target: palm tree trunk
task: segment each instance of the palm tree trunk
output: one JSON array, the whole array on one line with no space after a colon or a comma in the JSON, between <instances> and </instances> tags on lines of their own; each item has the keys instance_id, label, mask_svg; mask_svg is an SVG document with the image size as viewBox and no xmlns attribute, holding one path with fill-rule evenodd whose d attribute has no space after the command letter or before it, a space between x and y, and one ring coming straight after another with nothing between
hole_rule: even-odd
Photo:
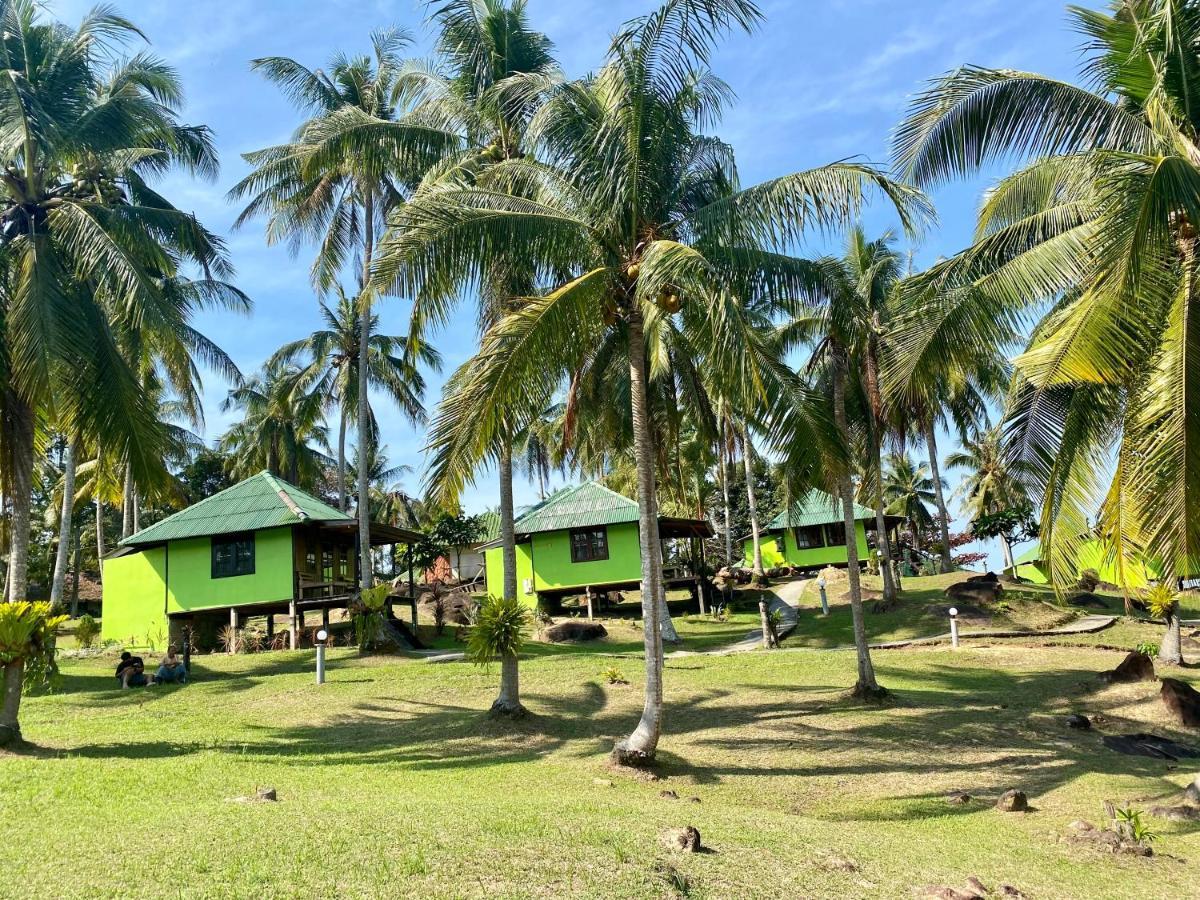
<instances>
[{"instance_id":1,"label":"palm tree trunk","mask_svg":"<svg viewBox=\"0 0 1200 900\"><path fill-rule=\"evenodd\" d=\"M56 607L62 604L64 591L67 567L72 544L73 522L76 461L76 448L73 440L67 443L63 464L63 494L60 517L59 540L51 586L50 599L51 604Z\"/></svg>"},{"instance_id":2,"label":"palm tree trunk","mask_svg":"<svg viewBox=\"0 0 1200 900\"><path fill-rule=\"evenodd\" d=\"M1158 658L1161 662L1173 665L1183 665L1180 617L1177 610L1166 617L1166 630L1158 652Z\"/></svg>"},{"instance_id":3,"label":"palm tree trunk","mask_svg":"<svg viewBox=\"0 0 1200 900\"><path fill-rule=\"evenodd\" d=\"M940 472L940 464L936 439L936 429L931 415L923 423L936 502L938 523L941 541L941 571L946 574L953 569L949 530L949 519Z\"/></svg>"},{"instance_id":4,"label":"palm tree trunk","mask_svg":"<svg viewBox=\"0 0 1200 900\"><path fill-rule=\"evenodd\" d=\"M848 469L839 476L838 486L842 501L847 555L847 569L853 629L858 665L858 679L854 689L855 696L874 699L887 693L876 681L866 636L862 603L852 481ZM835 423L843 447L849 447L849 431L845 406L846 362L844 354L840 348L834 348L834 364L833 395Z\"/></svg>"},{"instance_id":5,"label":"palm tree trunk","mask_svg":"<svg viewBox=\"0 0 1200 900\"><path fill-rule=\"evenodd\" d=\"M517 589L513 487L513 471L511 442L505 437L499 455L500 501L500 528L502 541L503 595L506 602L517 599ZM502 654L501 659L501 676L499 693L491 708L494 714L510 715L523 715L525 710L520 701L519 680L519 662L516 654Z\"/></svg>"},{"instance_id":6,"label":"palm tree trunk","mask_svg":"<svg viewBox=\"0 0 1200 900\"><path fill-rule=\"evenodd\" d=\"M371 557L369 507L368 503L370 446L369 407L368 391L370 354L371 296L367 288L369 282L374 240L374 204L373 195L368 188L364 204L364 256L362 281L358 365L358 458L357 509L360 557L360 588L370 588L373 584L373 577Z\"/></svg>"},{"instance_id":7,"label":"palm tree trunk","mask_svg":"<svg viewBox=\"0 0 1200 900\"><path fill-rule=\"evenodd\" d=\"M894 577L890 540L888 534L884 509L882 481L882 451L877 428L878 420L871 422L871 463L875 470L875 485L873 495L873 501L876 523L877 546L883 590L883 601L889 605L897 600L897 588Z\"/></svg>"},{"instance_id":8,"label":"palm tree trunk","mask_svg":"<svg viewBox=\"0 0 1200 900\"><path fill-rule=\"evenodd\" d=\"M23 399L10 394L8 399L9 413L8 429L13 451L7 456L11 461L12 471L10 479L12 494L10 498L10 549L6 596L9 602L26 599L30 534L30 510L32 499L32 476L34 449L34 422L33 411Z\"/></svg>"},{"instance_id":9,"label":"palm tree trunk","mask_svg":"<svg viewBox=\"0 0 1200 900\"><path fill-rule=\"evenodd\" d=\"M23 657L3 665L3 702L0 708L0 747L17 745L23 740L19 722L19 712L22 690L24 663Z\"/></svg>"},{"instance_id":10,"label":"palm tree trunk","mask_svg":"<svg viewBox=\"0 0 1200 900\"><path fill-rule=\"evenodd\" d=\"M745 474L747 497L752 535L753 553L753 572L754 580L760 584L765 581L765 570L763 565L761 547L759 523L757 513L756 493L754 486L753 461L752 457L753 449L747 427L743 421L741 430L743 443L743 459Z\"/></svg>"},{"instance_id":11,"label":"palm tree trunk","mask_svg":"<svg viewBox=\"0 0 1200 900\"><path fill-rule=\"evenodd\" d=\"M71 540L73 551L71 600L70 607L70 614L73 619L78 616L79 596L79 586L81 559L82 558L80 529L76 527L72 532Z\"/></svg>"},{"instance_id":12,"label":"palm tree trunk","mask_svg":"<svg viewBox=\"0 0 1200 900\"><path fill-rule=\"evenodd\" d=\"M98 497L94 499L96 539L97 559L98 567L101 573L101 584L103 581L103 574L102 561L106 553L105 540L104 517L104 502Z\"/></svg>"},{"instance_id":13,"label":"palm tree trunk","mask_svg":"<svg viewBox=\"0 0 1200 900\"><path fill-rule=\"evenodd\" d=\"M133 508L134 504L133 493L133 483L131 467L131 463L127 461L125 465L122 500L122 539L129 537L134 532L133 523Z\"/></svg>"},{"instance_id":14,"label":"palm tree trunk","mask_svg":"<svg viewBox=\"0 0 1200 900\"><path fill-rule=\"evenodd\" d=\"M721 478L723 498L726 566L734 565L730 497L729 480L729 464L727 456L727 445L722 436L720 443L720 455Z\"/></svg>"},{"instance_id":15,"label":"palm tree trunk","mask_svg":"<svg viewBox=\"0 0 1200 900\"><path fill-rule=\"evenodd\" d=\"M137 533L141 530L140 525L140 492L138 491L135 482L132 493L132 523L133 533Z\"/></svg>"},{"instance_id":16,"label":"palm tree trunk","mask_svg":"<svg viewBox=\"0 0 1200 900\"><path fill-rule=\"evenodd\" d=\"M1016 570L1011 545L1005 536L1000 535L999 538L1001 544L1004 563L1004 568L1005 572L1010 572L1015 578Z\"/></svg>"},{"instance_id":17,"label":"palm tree trunk","mask_svg":"<svg viewBox=\"0 0 1200 900\"><path fill-rule=\"evenodd\" d=\"M641 561L641 590L646 672L644 706L640 721L631 735L615 744L613 760L624 765L645 765L653 762L661 732L663 711L663 636L660 629L660 612L663 605L661 546L659 538L655 480L655 463L647 398L643 325L640 311L634 306L629 315L628 328L632 423L637 480Z\"/></svg>"},{"instance_id":18,"label":"palm tree trunk","mask_svg":"<svg viewBox=\"0 0 1200 900\"><path fill-rule=\"evenodd\" d=\"M337 452L337 475L338 507L343 513L348 509L348 493L346 487L346 451L347 417L345 408L343 404L340 408L339 425L339 434Z\"/></svg>"}]
</instances>

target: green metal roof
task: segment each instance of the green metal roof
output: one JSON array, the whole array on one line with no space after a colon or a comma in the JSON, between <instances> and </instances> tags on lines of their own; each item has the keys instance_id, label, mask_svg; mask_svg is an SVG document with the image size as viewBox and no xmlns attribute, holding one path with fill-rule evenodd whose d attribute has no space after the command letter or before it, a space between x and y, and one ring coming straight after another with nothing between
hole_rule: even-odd
<instances>
[{"instance_id":1,"label":"green metal roof","mask_svg":"<svg viewBox=\"0 0 1200 900\"><path fill-rule=\"evenodd\" d=\"M767 526L767 530L774 530L842 522L844 518L840 501L829 493L813 488L802 497L793 502L790 508L782 511ZM854 508L855 520L872 520L876 514L870 509L855 503Z\"/></svg>"},{"instance_id":2,"label":"green metal roof","mask_svg":"<svg viewBox=\"0 0 1200 900\"><path fill-rule=\"evenodd\" d=\"M140 531L121 541L123 546L142 545L186 538L255 530L297 524L304 521L354 521L353 517L330 506L314 496L265 471L211 496Z\"/></svg>"},{"instance_id":3,"label":"green metal roof","mask_svg":"<svg viewBox=\"0 0 1200 900\"><path fill-rule=\"evenodd\" d=\"M520 535L590 526L637 522L639 517L638 506L636 502L605 487L598 482L591 482L562 490L531 508L515 521L515 532Z\"/></svg>"}]
</instances>

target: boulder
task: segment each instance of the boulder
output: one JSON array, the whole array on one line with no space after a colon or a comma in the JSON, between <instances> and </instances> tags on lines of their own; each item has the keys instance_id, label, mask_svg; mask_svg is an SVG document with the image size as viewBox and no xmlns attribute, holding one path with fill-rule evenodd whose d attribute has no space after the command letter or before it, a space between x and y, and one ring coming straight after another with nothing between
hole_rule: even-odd
<instances>
[{"instance_id":1,"label":"boulder","mask_svg":"<svg viewBox=\"0 0 1200 900\"><path fill-rule=\"evenodd\" d=\"M1078 608L1101 609L1107 609L1107 604L1099 597L1095 594L1090 592L1084 591L1068 597L1066 601L1067 605Z\"/></svg>"},{"instance_id":2,"label":"boulder","mask_svg":"<svg viewBox=\"0 0 1200 900\"><path fill-rule=\"evenodd\" d=\"M1172 678L1163 678L1160 694L1162 700L1172 718L1184 727L1200 728L1200 693L1185 682Z\"/></svg>"},{"instance_id":3,"label":"boulder","mask_svg":"<svg viewBox=\"0 0 1200 900\"><path fill-rule=\"evenodd\" d=\"M1197 775L1191 784L1189 784L1184 793L1185 801L1194 805L1200 806L1200 775Z\"/></svg>"},{"instance_id":4,"label":"boulder","mask_svg":"<svg viewBox=\"0 0 1200 900\"><path fill-rule=\"evenodd\" d=\"M1090 730L1092 726L1091 720L1085 715L1076 713L1069 715L1066 721L1069 728L1081 730Z\"/></svg>"},{"instance_id":5,"label":"boulder","mask_svg":"<svg viewBox=\"0 0 1200 900\"><path fill-rule=\"evenodd\" d=\"M658 794L659 799L672 800L677 800L680 798L675 790L665 789Z\"/></svg>"},{"instance_id":6,"label":"boulder","mask_svg":"<svg viewBox=\"0 0 1200 900\"><path fill-rule=\"evenodd\" d=\"M1125 658L1115 669L1101 674L1108 683L1129 683L1152 680L1156 678L1152 659L1139 651L1135 650L1129 652Z\"/></svg>"},{"instance_id":7,"label":"boulder","mask_svg":"<svg viewBox=\"0 0 1200 900\"><path fill-rule=\"evenodd\" d=\"M1173 822L1187 822L1200 821L1200 807L1185 804L1172 806L1151 806L1148 811L1151 816Z\"/></svg>"},{"instance_id":8,"label":"boulder","mask_svg":"<svg viewBox=\"0 0 1200 900\"><path fill-rule=\"evenodd\" d=\"M990 583L994 584L999 582L1000 578L996 573L990 571L981 575L974 575L967 578L965 583Z\"/></svg>"},{"instance_id":9,"label":"boulder","mask_svg":"<svg viewBox=\"0 0 1200 900\"><path fill-rule=\"evenodd\" d=\"M1142 733L1122 735L1105 735L1101 742L1108 748L1125 754L1174 761L1192 758L1200 758L1200 750L1180 744L1168 738L1152 734Z\"/></svg>"},{"instance_id":10,"label":"boulder","mask_svg":"<svg viewBox=\"0 0 1200 900\"><path fill-rule=\"evenodd\" d=\"M948 600L956 602L989 603L994 602L1003 590L999 582L979 581L965 581L948 586L945 591L945 595Z\"/></svg>"},{"instance_id":11,"label":"boulder","mask_svg":"<svg viewBox=\"0 0 1200 900\"><path fill-rule=\"evenodd\" d=\"M664 845L671 849L683 852L694 853L701 852L701 834L694 826L689 826L668 829L660 835Z\"/></svg>"},{"instance_id":12,"label":"boulder","mask_svg":"<svg viewBox=\"0 0 1200 900\"><path fill-rule=\"evenodd\" d=\"M603 625L598 623L579 620L568 620L549 627L544 632L544 636L547 641L555 643L566 642L578 642L598 640L607 637L607 632Z\"/></svg>"},{"instance_id":13,"label":"boulder","mask_svg":"<svg viewBox=\"0 0 1200 900\"><path fill-rule=\"evenodd\" d=\"M971 795L964 791L953 791L945 796L946 802L952 805L965 805L970 803L972 799Z\"/></svg>"},{"instance_id":14,"label":"boulder","mask_svg":"<svg viewBox=\"0 0 1200 900\"><path fill-rule=\"evenodd\" d=\"M260 801L269 802L277 802L277 790L273 787L261 787L256 790L255 798Z\"/></svg>"},{"instance_id":15,"label":"boulder","mask_svg":"<svg viewBox=\"0 0 1200 900\"><path fill-rule=\"evenodd\" d=\"M1015 789L1011 789L1003 793L996 804L996 808L1005 812L1023 812L1028 810L1028 802L1026 794L1023 791Z\"/></svg>"}]
</instances>

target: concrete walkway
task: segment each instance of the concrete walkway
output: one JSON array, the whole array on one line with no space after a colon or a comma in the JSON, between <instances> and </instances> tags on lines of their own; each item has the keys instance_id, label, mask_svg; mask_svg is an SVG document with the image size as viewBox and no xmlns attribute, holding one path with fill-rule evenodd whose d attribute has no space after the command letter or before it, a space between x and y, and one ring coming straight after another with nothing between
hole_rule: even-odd
<instances>
[{"instance_id":1,"label":"concrete walkway","mask_svg":"<svg viewBox=\"0 0 1200 900\"><path fill-rule=\"evenodd\" d=\"M780 643L798 626L798 603L808 578L778 584L771 588L772 598L768 606L768 614L780 613L777 633ZM703 651L693 651L681 650L666 654L667 658L696 655L725 655L751 651L761 648L763 641L761 628L756 628L739 641L715 650Z\"/></svg>"},{"instance_id":2,"label":"concrete walkway","mask_svg":"<svg viewBox=\"0 0 1200 900\"><path fill-rule=\"evenodd\" d=\"M960 641L976 639L1031 637L1041 637L1093 633L1103 630L1111 626L1116 620L1116 616L1088 615L1059 628L1042 631L1000 630L996 629L966 630L960 628L959 635ZM870 644L870 649L895 649L915 645L950 642L952 634L948 631L942 634L924 637ZM855 650L854 646L850 645L821 649L842 650Z\"/></svg>"}]
</instances>

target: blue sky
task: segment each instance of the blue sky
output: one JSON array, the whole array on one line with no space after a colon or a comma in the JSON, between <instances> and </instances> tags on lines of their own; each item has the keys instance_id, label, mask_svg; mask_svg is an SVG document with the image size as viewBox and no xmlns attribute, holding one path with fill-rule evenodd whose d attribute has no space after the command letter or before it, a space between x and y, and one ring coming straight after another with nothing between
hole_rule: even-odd
<instances>
[{"instance_id":1,"label":"blue sky","mask_svg":"<svg viewBox=\"0 0 1200 900\"><path fill-rule=\"evenodd\" d=\"M1054 0L825 0L810 2L763 2L767 25L753 36L733 35L713 58L713 69L731 84L739 99L717 132L735 147L744 184L852 156L881 164L887 161L890 132L925 79L965 63L1023 69L1058 77L1072 76L1080 38L1068 28L1063 6ZM147 32L153 51L180 70L188 97L185 119L214 129L223 167L215 185L172 176L164 193L227 238L240 285L255 302L251 318L210 314L198 325L231 354L244 372L252 371L281 343L307 334L316 324L316 301L307 279L308 257L292 258L286 247L267 247L261 225L230 231L237 210L225 201L225 191L247 172L240 154L288 139L298 115L271 85L249 70L250 58L284 54L316 67L337 51L366 52L370 30L395 24L417 34L416 56L431 48L424 5L410 0L325 0L321 2L275 0L116 0L117 7ZM600 65L610 35L623 21L652 9L653 0L582 2L575 0L528 0L532 25L550 35L567 76L582 75ZM977 201L987 179L940 190L934 195L941 223L915 250L918 267L969 242ZM379 410L390 459L421 467L423 437L382 404ZM467 304L459 320L435 337L449 371L470 354L474 340L474 319ZM228 422L216 408L226 388L212 375L206 383L207 437L217 437ZM485 474L463 502L473 512L498 502L494 479ZM73 25L93 4L84 0L50 0L48 13ZM389 298L382 309L384 328L403 333L409 304ZM871 232L894 225L880 211L866 213ZM537 499L534 487L517 484L518 504ZM437 401L441 379L434 376L429 401Z\"/></svg>"}]
</instances>

